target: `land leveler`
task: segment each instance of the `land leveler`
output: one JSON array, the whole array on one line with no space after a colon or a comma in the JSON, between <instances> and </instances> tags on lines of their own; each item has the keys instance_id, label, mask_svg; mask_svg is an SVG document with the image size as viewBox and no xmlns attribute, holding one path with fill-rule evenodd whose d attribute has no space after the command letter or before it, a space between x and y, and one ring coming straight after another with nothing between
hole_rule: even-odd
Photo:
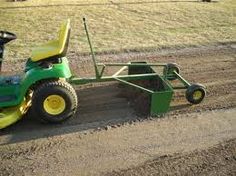
<instances>
[{"instance_id":1,"label":"land leveler","mask_svg":"<svg viewBox=\"0 0 236 176\"><path fill-rule=\"evenodd\" d=\"M14 75L7 75L0 71L0 129L4 128L18 121L27 112L32 116L36 117L46 122L57 123L64 121L74 115L77 109L78 104L77 99L77 95L72 85L80 85L90 83L113 81L117 81L125 85L133 87L133 90L141 91L150 96L150 115L159 115L167 112L169 108L173 93L175 89L186 89L186 99L192 104L199 104L204 98L206 93L204 86L197 84L191 84L182 77L178 65L171 63L167 64L140 62L116 63L97 63L91 43L85 19L83 19L86 34L91 51L92 59L95 71L95 77L85 78L79 77L72 75L66 55L69 42L70 30L70 21L68 20L62 25L57 39L39 47L33 50L30 58L26 60L25 68L21 73ZM16 39L16 35L12 33L4 31L0 31L0 70L2 67L3 56L5 44L12 40ZM107 67L121 67L117 72L109 76L104 76L104 72ZM182 86L172 86L173 80L179 80ZM155 67L159 67L163 70L161 74L155 71ZM148 82L148 84L140 84L140 81Z\"/></svg>"}]
</instances>

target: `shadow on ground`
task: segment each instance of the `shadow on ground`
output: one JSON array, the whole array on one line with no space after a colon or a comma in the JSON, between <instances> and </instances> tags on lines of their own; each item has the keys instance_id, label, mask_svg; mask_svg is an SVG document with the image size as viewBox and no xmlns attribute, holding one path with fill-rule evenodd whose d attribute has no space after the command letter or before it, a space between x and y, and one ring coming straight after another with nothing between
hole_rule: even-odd
<instances>
[{"instance_id":1,"label":"shadow on ground","mask_svg":"<svg viewBox=\"0 0 236 176\"><path fill-rule=\"evenodd\" d=\"M75 117L61 124L46 124L38 121L36 117L32 117L28 114L21 120L17 123L12 125L5 129L0 132L0 145L15 143L43 138L46 138L59 135L78 132L86 132L89 130L96 130L110 126L119 126L125 123L128 123L134 120L145 118L148 116L143 115L141 116L137 114L129 101L125 98L121 96L120 97L122 88L115 83L93 87L93 86L81 88L76 88L78 97L79 107ZM189 106L184 104L182 105L177 105L171 108L171 110L181 109Z\"/></svg>"}]
</instances>

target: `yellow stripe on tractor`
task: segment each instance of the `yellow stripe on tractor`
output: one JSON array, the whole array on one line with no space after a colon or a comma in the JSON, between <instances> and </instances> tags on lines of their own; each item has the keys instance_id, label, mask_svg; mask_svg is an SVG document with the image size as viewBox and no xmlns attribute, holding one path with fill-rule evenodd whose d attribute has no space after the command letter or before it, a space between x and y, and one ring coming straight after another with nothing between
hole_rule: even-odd
<instances>
[{"instance_id":1,"label":"yellow stripe on tractor","mask_svg":"<svg viewBox=\"0 0 236 176\"><path fill-rule=\"evenodd\" d=\"M6 108L5 108L2 110L0 110L0 129L2 129L16 122L22 118L22 117L28 110L31 105L31 97L27 98L25 98L23 102L19 105L14 107Z\"/></svg>"}]
</instances>

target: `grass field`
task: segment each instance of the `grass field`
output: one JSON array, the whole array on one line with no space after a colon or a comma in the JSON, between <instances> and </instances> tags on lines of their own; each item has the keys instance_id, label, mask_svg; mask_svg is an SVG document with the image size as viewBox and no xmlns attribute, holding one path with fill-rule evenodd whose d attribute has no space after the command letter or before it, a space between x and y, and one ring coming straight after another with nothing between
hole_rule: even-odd
<instances>
[{"instance_id":1,"label":"grass field","mask_svg":"<svg viewBox=\"0 0 236 176\"><path fill-rule=\"evenodd\" d=\"M82 23L82 17L86 16L94 46L97 52L119 52L133 50L137 51L154 50L162 48L169 48L216 44L222 42L231 42L236 41L236 0L223 0L213 3L206 3L196 0L158 0L154 1L144 0L114 0L110 1L102 0L91 0L87 1L77 0L29 0L25 2L7 2L4 0L0 0L0 30L6 30L11 31L17 34L18 40L8 45L6 55L7 59L23 59L30 56L30 50L35 46L55 37L61 22L69 17L72 22L72 33L69 53L74 52L84 54L89 52L86 38Z\"/></svg>"}]
</instances>

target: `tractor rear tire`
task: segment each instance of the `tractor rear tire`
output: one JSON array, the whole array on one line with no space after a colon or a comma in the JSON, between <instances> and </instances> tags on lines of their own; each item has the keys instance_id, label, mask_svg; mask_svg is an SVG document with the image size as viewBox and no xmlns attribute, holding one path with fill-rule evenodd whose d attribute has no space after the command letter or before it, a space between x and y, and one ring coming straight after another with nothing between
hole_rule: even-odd
<instances>
[{"instance_id":1,"label":"tractor rear tire","mask_svg":"<svg viewBox=\"0 0 236 176\"><path fill-rule=\"evenodd\" d=\"M50 80L52 81L47 81L40 84L35 88L32 99L32 105L30 111L30 115L34 116L35 117L44 122L55 123L60 123L66 120L75 115L78 103L77 99L77 95L74 89L70 84L65 81L57 80Z\"/></svg>"},{"instance_id":2,"label":"tractor rear tire","mask_svg":"<svg viewBox=\"0 0 236 176\"><path fill-rule=\"evenodd\" d=\"M186 93L186 99L192 104L197 104L201 103L204 98L206 94L206 90L205 90L204 86L203 86L199 84L193 84L187 88Z\"/></svg>"}]
</instances>

